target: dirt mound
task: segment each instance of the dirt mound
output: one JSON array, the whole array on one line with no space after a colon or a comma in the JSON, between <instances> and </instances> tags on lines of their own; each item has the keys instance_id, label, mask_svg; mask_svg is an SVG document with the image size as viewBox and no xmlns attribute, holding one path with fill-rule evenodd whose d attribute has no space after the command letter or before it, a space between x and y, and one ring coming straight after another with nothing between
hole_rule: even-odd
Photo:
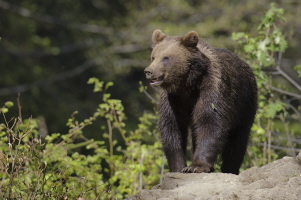
<instances>
[{"instance_id":1,"label":"dirt mound","mask_svg":"<svg viewBox=\"0 0 301 200\"><path fill-rule=\"evenodd\" d=\"M301 152L296 158L286 157L268 164L262 167L254 167L243 172L239 175L216 173L185 174L181 173L167 173L162 184L155 187L151 190L143 190L137 195L131 197L127 200L231 200L235 199L240 200L257 200L262 199L297 200L301 199Z\"/></svg>"}]
</instances>

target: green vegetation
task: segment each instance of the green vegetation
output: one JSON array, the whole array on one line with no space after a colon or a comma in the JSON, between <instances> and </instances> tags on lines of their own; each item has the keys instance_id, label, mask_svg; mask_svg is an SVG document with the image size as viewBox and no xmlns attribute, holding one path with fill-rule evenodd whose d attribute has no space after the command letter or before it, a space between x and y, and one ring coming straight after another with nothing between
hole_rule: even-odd
<instances>
[{"instance_id":1,"label":"green vegetation","mask_svg":"<svg viewBox=\"0 0 301 200\"><path fill-rule=\"evenodd\" d=\"M37 122L34 118L23 121L19 118L6 119L5 115L14 103L8 102L0 109L6 122L0 125L0 179L0 199L76 199L81 197L87 199L121 199L125 196L137 193L142 188L148 188L157 183L160 177L160 170L163 157L159 140L152 144L143 144L141 139L147 135L157 135L156 129L152 126L156 119L155 115L145 113L141 118L137 128L129 132L125 130L123 106L119 100L110 98L110 94L105 92L103 96L102 101L93 116L80 122L75 119L76 111L67 122L69 129L68 134L63 135L56 133L46 137L44 141L38 136ZM106 121L106 126L101 126L102 134L107 141L96 141L92 139L87 139L83 134L83 129L93 123L98 117ZM102 92L112 85L111 81L105 84L94 77L88 82L95 85L94 91ZM83 147L90 151L88 156L78 152L79 147ZM122 141L115 140L117 134L121 135Z\"/></svg>"},{"instance_id":2,"label":"green vegetation","mask_svg":"<svg viewBox=\"0 0 301 200\"><path fill-rule=\"evenodd\" d=\"M232 34L232 38L237 41L242 48L242 52L247 56L245 58L254 70L257 80L259 91L258 109L256 119L252 131L251 143L246 161L244 166L256 166L265 164L286 154L278 150L286 149L281 147L285 147L290 152L289 155L293 156L299 151L295 149L300 147L299 143L293 144L291 137L298 137L298 129L294 129L300 126L300 119L298 111L292 109L291 101L296 97L301 96L293 93L289 94L283 90L274 86L276 84L273 79L273 75L277 74L281 75L293 84L300 86L282 70L282 56L287 48L287 42L282 32L278 27L278 23L286 20L283 16L284 10L276 7L275 4L271 4L271 8L264 14L258 27L258 35L254 37L242 32ZM300 73L298 66L294 68Z\"/></svg>"},{"instance_id":3,"label":"green vegetation","mask_svg":"<svg viewBox=\"0 0 301 200\"><path fill-rule=\"evenodd\" d=\"M154 91L140 84L140 94L137 89L139 80L145 80L142 71L148 64L150 37L153 29L160 28L170 34L181 34L195 29L213 45L233 49L237 41L237 53L247 61L254 70L259 88L259 108L253 129L250 144L242 170L254 166L260 166L285 155L294 156L301 147L300 128L301 121L300 94L301 89L300 80L290 74L301 74L301 66L287 61L285 58L293 59L299 55L294 48L301 44L297 37L292 37L295 30L288 28L293 24L300 27L294 15L300 7L298 1L278 5L274 4L268 5L260 0L244 4L233 1L226 1L198 3L198 1L153 1L148 3L137 1L126 3L120 0L114 1L85 1L76 3L67 0L54 3L42 1L25 0L20 1L0 1L1 30L0 53L1 59L0 102L5 102L0 110L0 199L121 199L137 192L143 188L150 188L158 183L164 170L164 160L156 127L157 115L153 110L156 99L152 97ZM16 103L7 100L15 99L16 93L22 93ZM285 70L288 66L296 71L293 73ZM66 120L74 110L80 110L72 114L66 125ZM278 6L282 6L291 11L287 12Z\"/></svg>"}]
</instances>

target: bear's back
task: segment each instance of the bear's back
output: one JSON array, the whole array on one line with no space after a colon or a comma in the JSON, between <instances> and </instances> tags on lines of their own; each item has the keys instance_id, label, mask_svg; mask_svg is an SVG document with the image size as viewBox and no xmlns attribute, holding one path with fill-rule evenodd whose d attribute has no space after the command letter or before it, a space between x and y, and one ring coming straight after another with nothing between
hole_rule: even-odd
<instances>
[{"instance_id":1,"label":"bear's back","mask_svg":"<svg viewBox=\"0 0 301 200\"><path fill-rule=\"evenodd\" d=\"M199 41L198 48L201 53L207 57L210 61L210 65L208 67L208 76L210 77L205 83L205 87L212 87L212 92L216 92L214 96L217 97L212 101L216 102L217 106L222 107L223 113L225 113L225 117L232 117L237 120L232 120L240 123L242 122L239 116L243 113L247 113L246 115L252 116L255 114L257 107L257 86L256 82L255 77L252 70L247 63L240 59L237 55L230 51L226 49L220 48L215 48L210 46L202 40ZM205 94L205 99L211 95Z\"/></svg>"}]
</instances>

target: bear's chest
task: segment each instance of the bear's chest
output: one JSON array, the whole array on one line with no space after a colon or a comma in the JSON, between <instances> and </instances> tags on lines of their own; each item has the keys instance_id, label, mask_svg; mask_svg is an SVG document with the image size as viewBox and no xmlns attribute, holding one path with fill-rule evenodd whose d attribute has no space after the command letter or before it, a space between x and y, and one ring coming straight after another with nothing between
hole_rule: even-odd
<instances>
[{"instance_id":1,"label":"bear's chest","mask_svg":"<svg viewBox=\"0 0 301 200\"><path fill-rule=\"evenodd\" d=\"M172 109L176 116L180 117L182 119L190 120L191 116L192 116L193 110L197 101L198 96L196 95L191 94L189 95L170 95L168 96L168 100Z\"/></svg>"}]
</instances>

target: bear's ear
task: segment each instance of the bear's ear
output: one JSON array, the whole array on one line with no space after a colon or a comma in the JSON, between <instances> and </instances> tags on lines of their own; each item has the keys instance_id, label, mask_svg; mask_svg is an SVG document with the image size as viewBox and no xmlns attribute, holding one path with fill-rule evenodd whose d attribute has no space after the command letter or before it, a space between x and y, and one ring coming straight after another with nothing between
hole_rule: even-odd
<instances>
[{"instance_id":1,"label":"bear's ear","mask_svg":"<svg viewBox=\"0 0 301 200\"><path fill-rule=\"evenodd\" d=\"M152 44L153 48L155 46L163 40L167 35L162 32L162 31L158 29L154 31L152 37Z\"/></svg>"},{"instance_id":2,"label":"bear's ear","mask_svg":"<svg viewBox=\"0 0 301 200\"><path fill-rule=\"evenodd\" d=\"M191 47L196 47L199 41L199 37L197 33L193 31L190 32L189 32L184 36L183 36L181 41L184 46Z\"/></svg>"}]
</instances>

